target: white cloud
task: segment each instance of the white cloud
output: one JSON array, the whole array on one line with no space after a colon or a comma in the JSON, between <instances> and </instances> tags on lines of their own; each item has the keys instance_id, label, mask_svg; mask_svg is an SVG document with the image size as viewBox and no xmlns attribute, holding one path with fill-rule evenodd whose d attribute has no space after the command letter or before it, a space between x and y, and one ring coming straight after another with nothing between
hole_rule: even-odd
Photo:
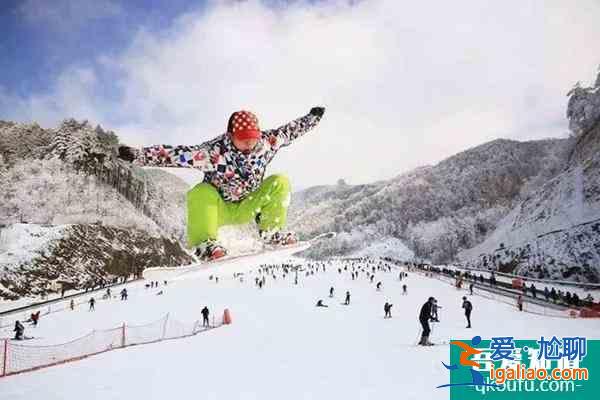
<instances>
[{"instance_id":1,"label":"white cloud","mask_svg":"<svg viewBox=\"0 0 600 400\"><path fill-rule=\"evenodd\" d=\"M497 137L528 139L561 135L566 131L566 93L576 80L591 80L600 61L600 6L592 0L569 3L561 1L458 2L404 2L396 0L378 0L349 5L345 0L312 6L299 1L286 8L269 8L256 1L240 2L216 1L205 11L182 16L168 32L140 31L126 51L116 58L99 57L99 67L117 70L119 79L111 82L80 82L96 76L92 70L85 80L66 72L52 95L27 100L34 120L39 115L55 115L57 119L87 112L89 118L116 130L124 141L135 143L200 143L223 132L230 113L241 108L256 111L263 129L273 127L307 112L314 105L326 105L327 113L319 128L280 153L270 172L288 172L295 187L334 182L341 177L354 184L388 178L413 167L438 161L459 151ZM123 91L122 101L109 103L92 90L95 85L118 85Z\"/></svg>"},{"instance_id":2,"label":"white cloud","mask_svg":"<svg viewBox=\"0 0 600 400\"><path fill-rule=\"evenodd\" d=\"M34 94L26 98L20 98L8 95L0 89L0 109L12 109L11 118L20 121L35 121L43 126L52 127L64 119L72 117L81 120L87 119L94 122L105 121L109 111L106 106L97 95L97 91L99 84L96 74L92 68L70 67L62 72L57 78L50 93Z\"/></svg>"}]
</instances>

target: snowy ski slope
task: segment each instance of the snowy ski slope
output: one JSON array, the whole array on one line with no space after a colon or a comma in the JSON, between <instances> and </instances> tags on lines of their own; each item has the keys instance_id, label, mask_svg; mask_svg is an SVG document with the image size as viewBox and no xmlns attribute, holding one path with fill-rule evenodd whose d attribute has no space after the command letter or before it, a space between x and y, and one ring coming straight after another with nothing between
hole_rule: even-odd
<instances>
[{"instance_id":1,"label":"snowy ski slope","mask_svg":"<svg viewBox=\"0 0 600 400\"><path fill-rule=\"evenodd\" d=\"M197 320L204 304L219 315L225 307L231 309L233 324L192 337L116 350L71 363L0 379L0 397L4 400L45 399L217 399L448 399L448 392L434 387L450 380L440 361L448 361L448 345L425 348L415 346L419 331L417 316L420 307L429 296L435 296L441 306L440 323L435 325L432 336L433 342L479 335L485 338L501 335L529 338L552 335L600 337L600 321L544 317L515 311L514 307L473 295L473 329L467 330L461 307L463 293L442 282L410 273L408 278L400 282L397 272L377 272L372 284L363 272L354 282L348 272L338 273L334 266L308 277L300 272L298 285L294 285L294 276L267 278L266 287L261 290L253 284L258 265L239 265L198 272L157 289L146 289L138 283L131 286L129 300L125 302L117 300L98 301L95 313L82 306L74 311L60 312L43 317L38 328L27 327L26 334L42 338L28 342L36 345L67 342L92 330L120 326L124 321L133 325L153 321L169 312L172 317L182 321ZM393 302L392 319L383 319L383 303ZM352 294L351 306L341 306L346 289ZM315 308L316 299L323 299L330 308ZM233 277L234 272L245 272L243 283ZM401 285L408 284L408 296L401 295ZM334 300L327 297L331 285L336 291ZM380 293L374 288L378 280L384 283ZM219 283L209 279L210 274L219 275ZM157 297L156 292L163 289L165 294ZM11 332L3 331L0 336L5 336Z\"/></svg>"}]
</instances>

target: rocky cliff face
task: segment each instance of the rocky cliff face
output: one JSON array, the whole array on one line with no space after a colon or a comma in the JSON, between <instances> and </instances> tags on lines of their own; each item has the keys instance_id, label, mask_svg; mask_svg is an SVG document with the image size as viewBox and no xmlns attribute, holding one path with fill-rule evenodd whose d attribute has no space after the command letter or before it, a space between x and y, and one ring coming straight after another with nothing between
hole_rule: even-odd
<instances>
[{"instance_id":1,"label":"rocky cliff face","mask_svg":"<svg viewBox=\"0 0 600 400\"><path fill-rule=\"evenodd\" d=\"M134 273L147 266L189 264L192 260L181 246L185 231L182 206L186 185L173 177L165 178L164 173L138 170L115 159L114 148L118 143L116 135L99 127L94 128L84 121L66 120L55 129L44 129L35 124L22 124L0 121L0 241L6 242L3 237L11 235L13 243L36 242L26 229L17 228L27 226L36 231L33 236L47 236L44 232L55 232L51 245L47 243L25 252L29 255L22 258L23 249L0 246L0 298L11 298L40 294L55 287L58 281L77 287L113 279L117 276ZM15 239L15 231L22 236Z\"/></svg>"},{"instance_id":2,"label":"rocky cliff face","mask_svg":"<svg viewBox=\"0 0 600 400\"><path fill-rule=\"evenodd\" d=\"M15 299L25 296L34 296L57 290L61 286L80 289L111 282L116 278L140 273L144 268L154 266L174 266L188 264L193 260L180 246L177 241L161 237L152 236L143 231L117 228L95 224L80 224L57 227L26 224L16 224L2 231L0 245L0 299Z\"/></svg>"}]
</instances>

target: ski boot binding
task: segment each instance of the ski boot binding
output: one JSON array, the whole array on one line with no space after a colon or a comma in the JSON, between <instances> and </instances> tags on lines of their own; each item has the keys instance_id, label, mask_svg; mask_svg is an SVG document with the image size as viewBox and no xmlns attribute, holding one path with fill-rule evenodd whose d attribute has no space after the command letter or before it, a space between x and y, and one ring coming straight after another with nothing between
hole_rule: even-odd
<instances>
[{"instance_id":1,"label":"ski boot binding","mask_svg":"<svg viewBox=\"0 0 600 400\"><path fill-rule=\"evenodd\" d=\"M293 232L264 232L259 232L264 244L270 247L274 247L287 246L295 244L298 242L297 235Z\"/></svg>"},{"instance_id":2,"label":"ski boot binding","mask_svg":"<svg viewBox=\"0 0 600 400\"><path fill-rule=\"evenodd\" d=\"M201 261L213 261L225 257L227 254L227 250L222 246L213 240L208 240L208 241L201 243L196 249L194 253Z\"/></svg>"}]
</instances>

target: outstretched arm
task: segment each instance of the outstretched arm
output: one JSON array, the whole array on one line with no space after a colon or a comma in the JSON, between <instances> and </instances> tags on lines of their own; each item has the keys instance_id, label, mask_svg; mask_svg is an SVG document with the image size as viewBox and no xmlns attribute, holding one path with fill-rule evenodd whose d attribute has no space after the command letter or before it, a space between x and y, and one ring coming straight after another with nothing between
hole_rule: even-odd
<instances>
[{"instance_id":1,"label":"outstretched arm","mask_svg":"<svg viewBox=\"0 0 600 400\"><path fill-rule=\"evenodd\" d=\"M124 146L119 147L119 158L139 166L172 167L195 168L204 172L208 172L214 170L214 165L213 160L215 155L210 153L210 147L203 145L186 146L154 145L153 146L143 147L141 149Z\"/></svg>"},{"instance_id":2,"label":"outstretched arm","mask_svg":"<svg viewBox=\"0 0 600 400\"><path fill-rule=\"evenodd\" d=\"M290 122L276 129L268 130L263 132L263 137L270 141L277 140L278 144L278 147L282 147L286 146L312 129L317 126L325 111L324 107L313 107L308 114Z\"/></svg>"}]
</instances>

